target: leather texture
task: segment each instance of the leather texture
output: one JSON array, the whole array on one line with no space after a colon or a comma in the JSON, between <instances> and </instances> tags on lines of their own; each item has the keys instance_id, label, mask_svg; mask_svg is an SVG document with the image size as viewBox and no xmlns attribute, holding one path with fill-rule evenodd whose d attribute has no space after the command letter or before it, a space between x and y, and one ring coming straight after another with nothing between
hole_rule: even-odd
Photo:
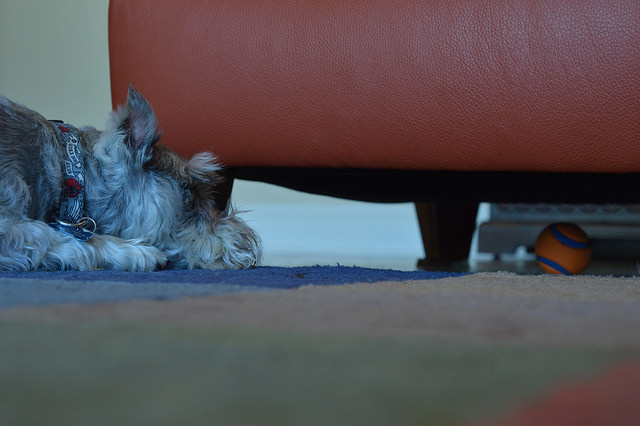
<instances>
[{"instance_id":1,"label":"leather texture","mask_svg":"<svg viewBox=\"0 0 640 426\"><path fill-rule=\"evenodd\" d=\"M186 157L203 150L213 150L227 166L268 167L315 167L475 171L587 172L640 172L640 2L633 0L341 0L111 0L109 31L113 104L123 103L130 83L150 100L158 115L164 142Z\"/></svg>"}]
</instances>

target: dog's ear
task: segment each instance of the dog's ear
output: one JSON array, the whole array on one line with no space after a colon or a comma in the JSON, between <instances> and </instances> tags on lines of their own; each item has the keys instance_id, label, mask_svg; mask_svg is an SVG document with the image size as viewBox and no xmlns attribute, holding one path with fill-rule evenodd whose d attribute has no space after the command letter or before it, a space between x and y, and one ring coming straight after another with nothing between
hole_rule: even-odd
<instances>
[{"instance_id":1,"label":"dog's ear","mask_svg":"<svg viewBox=\"0 0 640 426\"><path fill-rule=\"evenodd\" d=\"M186 160L171 149L160 143L154 145L151 157L144 166L150 170L159 171L167 174L174 178L182 185L186 187L191 187L199 183L214 185L218 183L223 166L218 163L216 157L212 154L204 152L194 155L190 160Z\"/></svg>"},{"instance_id":2,"label":"dog's ear","mask_svg":"<svg viewBox=\"0 0 640 426\"><path fill-rule=\"evenodd\" d=\"M155 143L159 140L160 136L157 125L157 118L150 105L144 97L130 85L128 93L126 105L124 107L124 112L121 116L120 129L125 135L124 142L134 154L141 154L146 160L151 154L151 149Z\"/></svg>"}]
</instances>

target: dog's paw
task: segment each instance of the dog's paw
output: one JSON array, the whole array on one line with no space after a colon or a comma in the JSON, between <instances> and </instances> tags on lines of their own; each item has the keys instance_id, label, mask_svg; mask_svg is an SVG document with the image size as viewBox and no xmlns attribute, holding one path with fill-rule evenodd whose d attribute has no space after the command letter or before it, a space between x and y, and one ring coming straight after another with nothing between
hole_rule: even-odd
<instances>
[{"instance_id":1,"label":"dog's paw","mask_svg":"<svg viewBox=\"0 0 640 426\"><path fill-rule=\"evenodd\" d=\"M90 240L92 245L96 250L96 254L98 258L98 262L102 268L115 270L130 271L152 271L159 268L163 268L167 261L167 255L159 249L143 242L132 240L126 240L106 235L96 235Z\"/></svg>"},{"instance_id":2,"label":"dog's paw","mask_svg":"<svg viewBox=\"0 0 640 426\"><path fill-rule=\"evenodd\" d=\"M163 269L167 262L167 256L164 252L153 246L142 243L134 243L131 248L131 266L125 270L132 271L152 271L158 269Z\"/></svg>"}]
</instances>

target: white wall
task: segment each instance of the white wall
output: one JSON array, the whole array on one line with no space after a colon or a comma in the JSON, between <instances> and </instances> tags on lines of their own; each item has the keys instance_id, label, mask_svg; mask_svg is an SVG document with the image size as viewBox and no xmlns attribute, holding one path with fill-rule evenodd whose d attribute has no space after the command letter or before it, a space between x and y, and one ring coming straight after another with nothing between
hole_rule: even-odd
<instances>
[{"instance_id":1,"label":"white wall","mask_svg":"<svg viewBox=\"0 0 640 426\"><path fill-rule=\"evenodd\" d=\"M38 111L49 118L66 120L79 126L88 124L102 129L111 106L108 61L107 21L108 0L0 0L0 93ZM239 208L253 210L245 215L264 239L266 264L300 264L333 263L412 268L416 259L423 255L415 213L412 204L384 205L346 201L304 194L264 184L239 181L234 186L233 201Z\"/></svg>"},{"instance_id":2,"label":"white wall","mask_svg":"<svg viewBox=\"0 0 640 426\"><path fill-rule=\"evenodd\" d=\"M52 118L58 117L82 125L103 126L110 105L107 40L107 0L58 0L54 1L34 0L0 0L0 93L12 99L27 105Z\"/></svg>"}]
</instances>

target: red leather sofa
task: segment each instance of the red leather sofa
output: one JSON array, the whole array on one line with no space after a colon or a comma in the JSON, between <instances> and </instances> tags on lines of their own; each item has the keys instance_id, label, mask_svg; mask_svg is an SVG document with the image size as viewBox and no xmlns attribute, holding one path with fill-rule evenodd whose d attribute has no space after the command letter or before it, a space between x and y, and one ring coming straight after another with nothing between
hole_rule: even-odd
<instances>
[{"instance_id":1,"label":"red leather sofa","mask_svg":"<svg viewBox=\"0 0 640 426\"><path fill-rule=\"evenodd\" d=\"M109 16L109 34L113 104L122 103L131 83L149 99L158 115L164 142L185 156L211 149L229 168L228 191L234 178L264 181L304 191L355 199L385 202L411 201L417 204L428 260L449 260L467 257L478 202L561 202L622 203L640 200L640 2L629 0L199 0L111 0Z\"/></svg>"}]
</instances>

